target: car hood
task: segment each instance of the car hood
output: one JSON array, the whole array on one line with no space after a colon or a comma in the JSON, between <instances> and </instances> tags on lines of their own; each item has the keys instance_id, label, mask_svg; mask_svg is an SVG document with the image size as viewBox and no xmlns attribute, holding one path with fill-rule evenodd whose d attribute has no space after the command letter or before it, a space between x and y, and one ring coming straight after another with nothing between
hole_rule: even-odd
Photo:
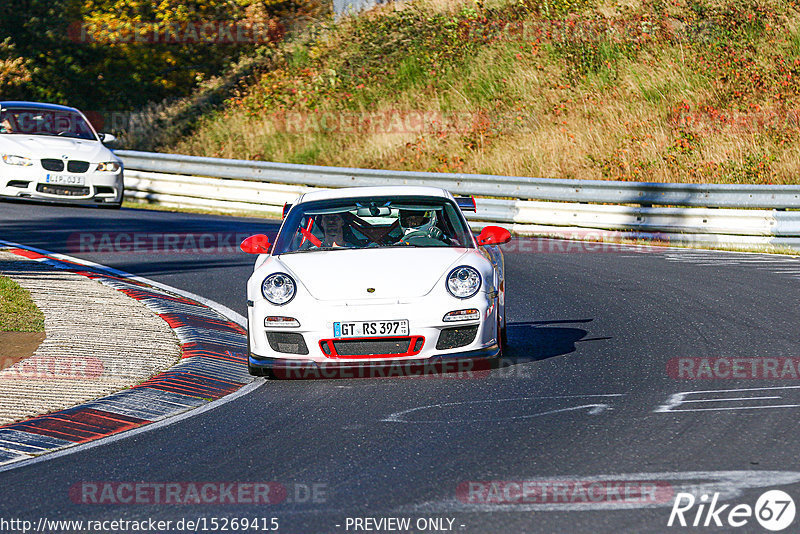
<instances>
[{"instance_id":1,"label":"car hood","mask_svg":"<svg viewBox=\"0 0 800 534\"><path fill-rule=\"evenodd\" d=\"M463 248L404 248L320 251L280 255L279 260L317 300L353 300L421 297L428 294L449 270L457 265L469 251ZM368 288L373 288L375 292L368 292Z\"/></svg>"},{"instance_id":2,"label":"car hood","mask_svg":"<svg viewBox=\"0 0 800 534\"><path fill-rule=\"evenodd\" d=\"M93 162L114 161L118 159L101 142L48 136L12 134L0 135L0 153L29 157L36 159L45 158L51 158L62 159L64 155L69 159L73 159Z\"/></svg>"}]
</instances>

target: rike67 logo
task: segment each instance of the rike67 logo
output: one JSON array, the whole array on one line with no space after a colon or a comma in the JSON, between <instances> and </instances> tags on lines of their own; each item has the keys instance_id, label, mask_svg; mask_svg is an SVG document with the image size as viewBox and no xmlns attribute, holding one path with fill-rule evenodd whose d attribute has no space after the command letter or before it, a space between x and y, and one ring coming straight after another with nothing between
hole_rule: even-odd
<instances>
[{"instance_id":1,"label":"rike67 logo","mask_svg":"<svg viewBox=\"0 0 800 534\"><path fill-rule=\"evenodd\" d=\"M770 490L759 496L753 508L748 504L718 504L719 492L710 497L705 493L698 499L691 493L680 492L676 496L667 525L671 526L694 527L720 527L727 526L737 528L747 525L754 518L764 528L770 531L782 531L793 523L796 511L794 502L791 496L781 490Z\"/></svg>"}]
</instances>

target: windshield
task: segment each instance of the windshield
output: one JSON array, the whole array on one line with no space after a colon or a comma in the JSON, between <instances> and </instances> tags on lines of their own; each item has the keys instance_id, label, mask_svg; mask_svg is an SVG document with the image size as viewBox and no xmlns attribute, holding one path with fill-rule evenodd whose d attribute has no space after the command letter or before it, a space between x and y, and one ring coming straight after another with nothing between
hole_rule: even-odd
<instances>
[{"instance_id":1,"label":"windshield","mask_svg":"<svg viewBox=\"0 0 800 534\"><path fill-rule=\"evenodd\" d=\"M97 140L93 130L86 120L79 114L71 111L47 110L32 108L7 108L0 111L0 134L17 134L36 135L57 136L87 140Z\"/></svg>"},{"instance_id":2,"label":"windshield","mask_svg":"<svg viewBox=\"0 0 800 534\"><path fill-rule=\"evenodd\" d=\"M471 235L458 207L449 200L439 197L376 197L360 199L341 199L302 203L291 209L276 241L273 254L280 254L313 251L395 247L474 247Z\"/></svg>"}]
</instances>

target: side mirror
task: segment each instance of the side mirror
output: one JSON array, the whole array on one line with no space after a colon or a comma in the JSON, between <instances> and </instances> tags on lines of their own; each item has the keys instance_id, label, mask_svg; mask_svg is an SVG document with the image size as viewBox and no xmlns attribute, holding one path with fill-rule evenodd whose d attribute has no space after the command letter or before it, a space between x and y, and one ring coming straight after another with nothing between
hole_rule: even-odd
<instances>
[{"instance_id":1,"label":"side mirror","mask_svg":"<svg viewBox=\"0 0 800 534\"><path fill-rule=\"evenodd\" d=\"M113 135L108 133L99 133L99 137L101 142L104 143L112 143L116 142L117 138Z\"/></svg>"},{"instance_id":2,"label":"side mirror","mask_svg":"<svg viewBox=\"0 0 800 534\"><path fill-rule=\"evenodd\" d=\"M478 245L497 245L507 243L511 240L511 235L509 231L501 227L495 226L485 226L477 238Z\"/></svg>"},{"instance_id":3,"label":"side mirror","mask_svg":"<svg viewBox=\"0 0 800 534\"><path fill-rule=\"evenodd\" d=\"M271 245L267 236L262 234L257 234L247 238L239 245L242 251L249 254L268 254Z\"/></svg>"}]
</instances>

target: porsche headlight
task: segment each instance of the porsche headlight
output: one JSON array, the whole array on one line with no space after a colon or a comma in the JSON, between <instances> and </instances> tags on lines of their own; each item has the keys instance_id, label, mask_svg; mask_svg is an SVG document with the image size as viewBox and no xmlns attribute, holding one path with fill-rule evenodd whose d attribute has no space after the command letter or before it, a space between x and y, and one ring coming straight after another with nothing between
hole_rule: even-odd
<instances>
[{"instance_id":1,"label":"porsche headlight","mask_svg":"<svg viewBox=\"0 0 800 534\"><path fill-rule=\"evenodd\" d=\"M475 268L468 266L459 266L452 270L447 277L446 285L449 292L455 297L464 299L472 297L477 293L481 286L482 281L479 273Z\"/></svg>"},{"instance_id":2,"label":"porsche headlight","mask_svg":"<svg viewBox=\"0 0 800 534\"><path fill-rule=\"evenodd\" d=\"M1 156L5 163L10 165L29 166L33 165L33 161L29 158L15 155L9 155L5 154Z\"/></svg>"},{"instance_id":3,"label":"porsche headlight","mask_svg":"<svg viewBox=\"0 0 800 534\"><path fill-rule=\"evenodd\" d=\"M271 303L277 305L282 305L287 303L292 300L296 292L296 283L289 275L282 273L276 273L267 277L262 284L262 295Z\"/></svg>"},{"instance_id":4,"label":"porsche headlight","mask_svg":"<svg viewBox=\"0 0 800 534\"><path fill-rule=\"evenodd\" d=\"M120 170L121 166L118 162L112 161L110 162L102 162L97 165L96 171L101 172L116 172Z\"/></svg>"}]
</instances>

